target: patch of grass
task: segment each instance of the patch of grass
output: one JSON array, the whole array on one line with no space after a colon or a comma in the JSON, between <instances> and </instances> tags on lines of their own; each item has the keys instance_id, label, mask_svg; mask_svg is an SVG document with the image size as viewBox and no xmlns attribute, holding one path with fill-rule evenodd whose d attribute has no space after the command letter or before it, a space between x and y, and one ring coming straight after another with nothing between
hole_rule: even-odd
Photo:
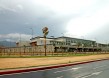
<instances>
[{"instance_id":1,"label":"patch of grass","mask_svg":"<svg viewBox=\"0 0 109 78\"><path fill-rule=\"evenodd\" d=\"M45 55L41 56L23 56L25 55L19 56L11 56L13 55L8 56L4 55L6 56L0 56L0 58L41 58L54 57L66 57L79 56L84 56L97 55L101 55L96 53L92 54L94 53L88 54L89 53L85 54L80 53L82 54L79 53L75 54L63 53L65 54L58 54L60 55L56 54L55 55L51 55L43 56Z\"/></svg>"}]
</instances>

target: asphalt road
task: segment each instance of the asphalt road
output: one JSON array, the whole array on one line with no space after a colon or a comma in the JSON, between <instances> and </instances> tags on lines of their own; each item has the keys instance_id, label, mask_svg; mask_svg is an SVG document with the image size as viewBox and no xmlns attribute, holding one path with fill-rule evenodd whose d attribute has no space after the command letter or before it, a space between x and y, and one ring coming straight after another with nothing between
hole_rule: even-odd
<instances>
[{"instance_id":1,"label":"asphalt road","mask_svg":"<svg viewBox=\"0 0 109 78\"><path fill-rule=\"evenodd\" d=\"M106 61L101 61L84 64L71 66L57 68L44 70L36 71L27 72L14 74L2 75L0 75L0 78L109 78L109 60L104 60Z\"/></svg>"}]
</instances>

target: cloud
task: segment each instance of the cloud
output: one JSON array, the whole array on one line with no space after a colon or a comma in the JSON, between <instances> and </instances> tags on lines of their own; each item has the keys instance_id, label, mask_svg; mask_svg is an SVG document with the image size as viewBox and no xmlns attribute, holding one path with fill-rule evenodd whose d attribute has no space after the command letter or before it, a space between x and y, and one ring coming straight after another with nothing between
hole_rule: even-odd
<instances>
[{"instance_id":1,"label":"cloud","mask_svg":"<svg viewBox=\"0 0 109 78\"><path fill-rule=\"evenodd\" d=\"M13 8L10 8L4 5L0 5L0 7L1 11L6 10L14 12L15 12L17 11Z\"/></svg>"},{"instance_id":2,"label":"cloud","mask_svg":"<svg viewBox=\"0 0 109 78\"><path fill-rule=\"evenodd\" d=\"M35 37L36 36L42 36L42 29L45 25L46 26L49 28L49 32L48 36L53 36L57 37L58 36L62 36L61 32L65 34L63 35L77 37L86 36L90 39L96 35L96 37L101 38L103 41L105 36L102 37L102 38L98 35L104 35L103 31L106 35L107 34L109 33L107 30L108 29L109 15L109 9L108 11L109 5L109 1L107 0L104 1L100 0L31 0L33 1L27 0L11 0L9 1L5 0L1 0L0 3L0 27L1 35L0 38L8 38L2 34L5 34L9 36L9 33L14 33L13 36L11 36L16 38L16 36L17 36L19 40L19 34L14 35L16 33L21 33L22 38L22 40L25 33L26 37L30 35L32 33L30 29L31 28L33 28ZM102 30L103 32L101 32L101 28ZM106 38L109 39L109 37Z\"/></svg>"},{"instance_id":3,"label":"cloud","mask_svg":"<svg viewBox=\"0 0 109 78\"><path fill-rule=\"evenodd\" d=\"M24 8L22 4L22 2L23 0L22 1L20 0L17 1L17 0L16 1L12 0L9 1L5 0L1 0L0 3L0 10L1 12L8 11L18 13L20 12L18 11L22 12Z\"/></svg>"},{"instance_id":4,"label":"cloud","mask_svg":"<svg viewBox=\"0 0 109 78\"><path fill-rule=\"evenodd\" d=\"M24 9L22 5L20 4L18 4L17 7L21 10L23 10Z\"/></svg>"},{"instance_id":5,"label":"cloud","mask_svg":"<svg viewBox=\"0 0 109 78\"><path fill-rule=\"evenodd\" d=\"M87 7L91 5L96 1L94 0L48 0L44 1L42 0L38 0L34 2L43 6L45 6L51 9L59 14L63 15L66 14L64 15L69 14L76 14L80 12L81 10L82 9ZM45 2L46 2L46 3L45 4Z\"/></svg>"},{"instance_id":6,"label":"cloud","mask_svg":"<svg viewBox=\"0 0 109 78\"><path fill-rule=\"evenodd\" d=\"M71 15L64 15L64 16L59 14L54 11L50 9L45 7L46 6L37 5L34 3L33 2L31 6L30 2L25 3L27 4L20 3L15 5L19 6L17 7L24 10L20 13L14 13L7 10L6 12L5 10L6 14L2 15L0 15L1 19L0 20L0 25L3 27L0 27L0 32L1 30L3 34L14 33L22 33L31 34L31 32L30 28L33 28L34 29L34 33L36 36L40 36L44 35L42 33L42 29L44 26L48 26L50 34L49 32L48 36L55 35L53 36L57 36L61 34L61 33L66 31L65 27L64 27L69 20L73 17L75 17L75 15L69 16ZM14 4L10 5L13 6L14 6ZM19 11L17 8L16 11L18 10ZM7 28L8 26L8 30ZM2 31L3 30L5 31Z\"/></svg>"},{"instance_id":7,"label":"cloud","mask_svg":"<svg viewBox=\"0 0 109 78\"><path fill-rule=\"evenodd\" d=\"M22 40L22 41L26 40L29 41L31 37L31 35L25 34L15 33L11 33L9 34L3 34L5 35L1 34L0 37L1 40L6 40L17 41Z\"/></svg>"},{"instance_id":8,"label":"cloud","mask_svg":"<svg viewBox=\"0 0 109 78\"><path fill-rule=\"evenodd\" d=\"M87 36L85 35L90 36L93 34L94 36L101 28L104 29L106 28L104 27L107 23L108 25L109 19L109 8L108 10L109 6L109 5L105 5L101 7L102 6L95 4L97 5L95 5L91 7L87 7L90 9L85 8L87 9L83 12L85 13L80 14L82 15L76 18L71 19L68 23L66 27L67 31L66 33L69 33L73 35L82 36ZM100 37L98 36L100 35L96 36L96 37ZM102 34L100 31L99 34L101 33Z\"/></svg>"}]
</instances>

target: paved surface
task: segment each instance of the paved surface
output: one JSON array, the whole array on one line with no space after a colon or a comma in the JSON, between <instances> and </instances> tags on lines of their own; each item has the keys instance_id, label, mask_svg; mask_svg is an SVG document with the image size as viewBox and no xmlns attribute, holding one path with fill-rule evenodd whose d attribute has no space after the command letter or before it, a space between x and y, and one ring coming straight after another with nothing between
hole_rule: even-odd
<instances>
[{"instance_id":1,"label":"paved surface","mask_svg":"<svg viewBox=\"0 0 109 78\"><path fill-rule=\"evenodd\" d=\"M0 75L0 78L109 78L109 60L103 60L105 61L101 61L84 64L71 66L57 68L44 70L36 71L27 72L14 74L4 75Z\"/></svg>"}]
</instances>

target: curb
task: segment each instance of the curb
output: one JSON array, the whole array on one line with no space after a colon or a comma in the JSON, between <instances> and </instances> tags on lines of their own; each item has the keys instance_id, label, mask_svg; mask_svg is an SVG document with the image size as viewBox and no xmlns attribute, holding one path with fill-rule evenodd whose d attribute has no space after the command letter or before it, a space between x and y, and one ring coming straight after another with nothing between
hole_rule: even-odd
<instances>
[{"instance_id":1,"label":"curb","mask_svg":"<svg viewBox=\"0 0 109 78\"><path fill-rule=\"evenodd\" d=\"M5 71L0 71L0 75L14 74L19 73L27 72L34 71L43 70L55 68L63 67L76 65L88 63L100 61L107 60L109 60L109 58L105 58L107 59L101 59L88 61L80 62L75 63L63 64L51 66L41 67L37 68L39 67L35 68L31 68L23 69L9 70Z\"/></svg>"}]
</instances>

